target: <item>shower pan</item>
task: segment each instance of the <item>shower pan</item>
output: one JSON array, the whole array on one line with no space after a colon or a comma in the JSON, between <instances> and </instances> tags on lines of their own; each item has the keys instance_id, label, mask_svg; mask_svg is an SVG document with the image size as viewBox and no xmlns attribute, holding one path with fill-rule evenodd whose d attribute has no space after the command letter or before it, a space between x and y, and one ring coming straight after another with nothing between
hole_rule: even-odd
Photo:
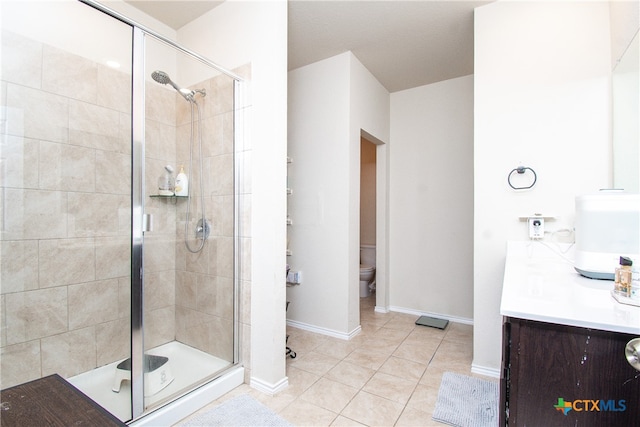
<instances>
[{"instance_id":1,"label":"shower pan","mask_svg":"<svg viewBox=\"0 0 640 427\"><path fill-rule=\"evenodd\" d=\"M0 385L2 389L57 373L123 421L133 425L174 423L201 405L243 382L238 333L239 287L239 173L235 131L241 124L240 104L242 81L238 76L92 0L47 3L36 9L21 1L3 1L1 74L2 79L1 238L1 291L2 331ZM189 179L189 193L185 196L158 194L157 178L167 165L184 169Z\"/></svg>"}]
</instances>

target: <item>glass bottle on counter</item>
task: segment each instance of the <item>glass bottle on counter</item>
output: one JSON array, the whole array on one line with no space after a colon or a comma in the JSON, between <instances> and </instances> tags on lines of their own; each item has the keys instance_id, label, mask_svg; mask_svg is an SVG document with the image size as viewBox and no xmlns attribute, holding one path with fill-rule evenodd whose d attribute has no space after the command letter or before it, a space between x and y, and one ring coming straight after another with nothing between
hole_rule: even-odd
<instances>
[{"instance_id":1,"label":"glass bottle on counter","mask_svg":"<svg viewBox=\"0 0 640 427\"><path fill-rule=\"evenodd\" d=\"M617 293L626 297L630 297L632 278L632 269L633 261L627 257L621 256L619 263L620 265L615 269L614 284L614 289Z\"/></svg>"}]
</instances>

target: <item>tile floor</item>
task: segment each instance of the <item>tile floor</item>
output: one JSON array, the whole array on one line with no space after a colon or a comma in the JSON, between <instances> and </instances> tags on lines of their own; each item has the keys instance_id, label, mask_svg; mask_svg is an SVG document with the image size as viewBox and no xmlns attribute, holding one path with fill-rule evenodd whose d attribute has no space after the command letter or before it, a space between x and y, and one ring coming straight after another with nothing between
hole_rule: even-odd
<instances>
[{"instance_id":1,"label":"tile floor","mask_svg":"<svg viewBox=\"0 0 640 427\"><path fill-rule=\"evenodd\" d=\"M295 426L440 426L445 425L431 420L443 372L450 371L496 381L497 379L471 374L472 350L472 326L450 322L445 330L414 325L417 316L399 313L374 313L374 297L361 299L361 318L362 332L352 340L347 341L288 327L289 345L298 355L295 359L287 358L288 388L274 396L266 395L246 385L242 385L201 410L205 411L230 398L247 393L269 407Z\"/></svg>"}]
</instances>

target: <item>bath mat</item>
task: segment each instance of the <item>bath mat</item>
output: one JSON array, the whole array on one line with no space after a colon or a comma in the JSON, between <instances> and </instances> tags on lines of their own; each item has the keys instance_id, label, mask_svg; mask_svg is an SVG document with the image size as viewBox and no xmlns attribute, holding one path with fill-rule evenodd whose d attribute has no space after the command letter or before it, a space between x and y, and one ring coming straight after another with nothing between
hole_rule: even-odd
<instances>
[{"instance_id":1,"label":"bath mat","mask_svg":"<svg viewBox=\"0 0 640 427\"><path fill-rule=\"evenodd\" d=\"M233 398L179 425L181 427L227 426L239 427L252 426L279 426L288 427L292 425L270 409L250 396L244 394Z\"/></svg>"},{"instance_id":2,"label":"bath mat","mask_svg":"<svg viewBox=\"0 0 640 427\"><path fill-rule=\"evenodd\" d=\"M440 329L445 329L449 322L448 320L435 318L426 316L421 316L416 320L415 324L425 326L432 327Z\"/></svg>"},{"instance_id":3,"label":"bath mat","mask_svg":"<svg viewBox=\"0 0 640 427\"><path fill-rule=\"evenodd\" d=\"M498 383L445 371L443 375L437 398L436 405L432 418L436 421L459 427L494 427L498 425L499 398Z\"/></svg>"}]
</instances>

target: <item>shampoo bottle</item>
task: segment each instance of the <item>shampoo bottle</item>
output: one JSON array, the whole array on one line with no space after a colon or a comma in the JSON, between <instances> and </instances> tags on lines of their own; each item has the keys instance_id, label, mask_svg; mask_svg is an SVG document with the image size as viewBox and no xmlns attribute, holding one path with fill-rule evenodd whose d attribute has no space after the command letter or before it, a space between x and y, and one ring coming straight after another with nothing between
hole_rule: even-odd
<instances>
[{"instance_id":1,"label":"shampoo bottle","mask_svg":"<svg viewBox=\"0 0 640 427\"><path fill-rule=\"evenodd\" d=\"M181 164L180 170L176 178L175 183L175 196L188 196L188 180L187 176L184 172L183 166Z\"/></svg>"},{"instance_id":2,"label":"shampoo bottle","mask_svg":"<svg viewBox=\"0 0 640 427\"><path fill-rule=\"evenodd\" d=\"M158 179L158 194L164 196L174 196L174 184L175 186L173 175L173 168L169 165L167 165L163 168L165 169Z\"/></svg>"}]
</instances>

